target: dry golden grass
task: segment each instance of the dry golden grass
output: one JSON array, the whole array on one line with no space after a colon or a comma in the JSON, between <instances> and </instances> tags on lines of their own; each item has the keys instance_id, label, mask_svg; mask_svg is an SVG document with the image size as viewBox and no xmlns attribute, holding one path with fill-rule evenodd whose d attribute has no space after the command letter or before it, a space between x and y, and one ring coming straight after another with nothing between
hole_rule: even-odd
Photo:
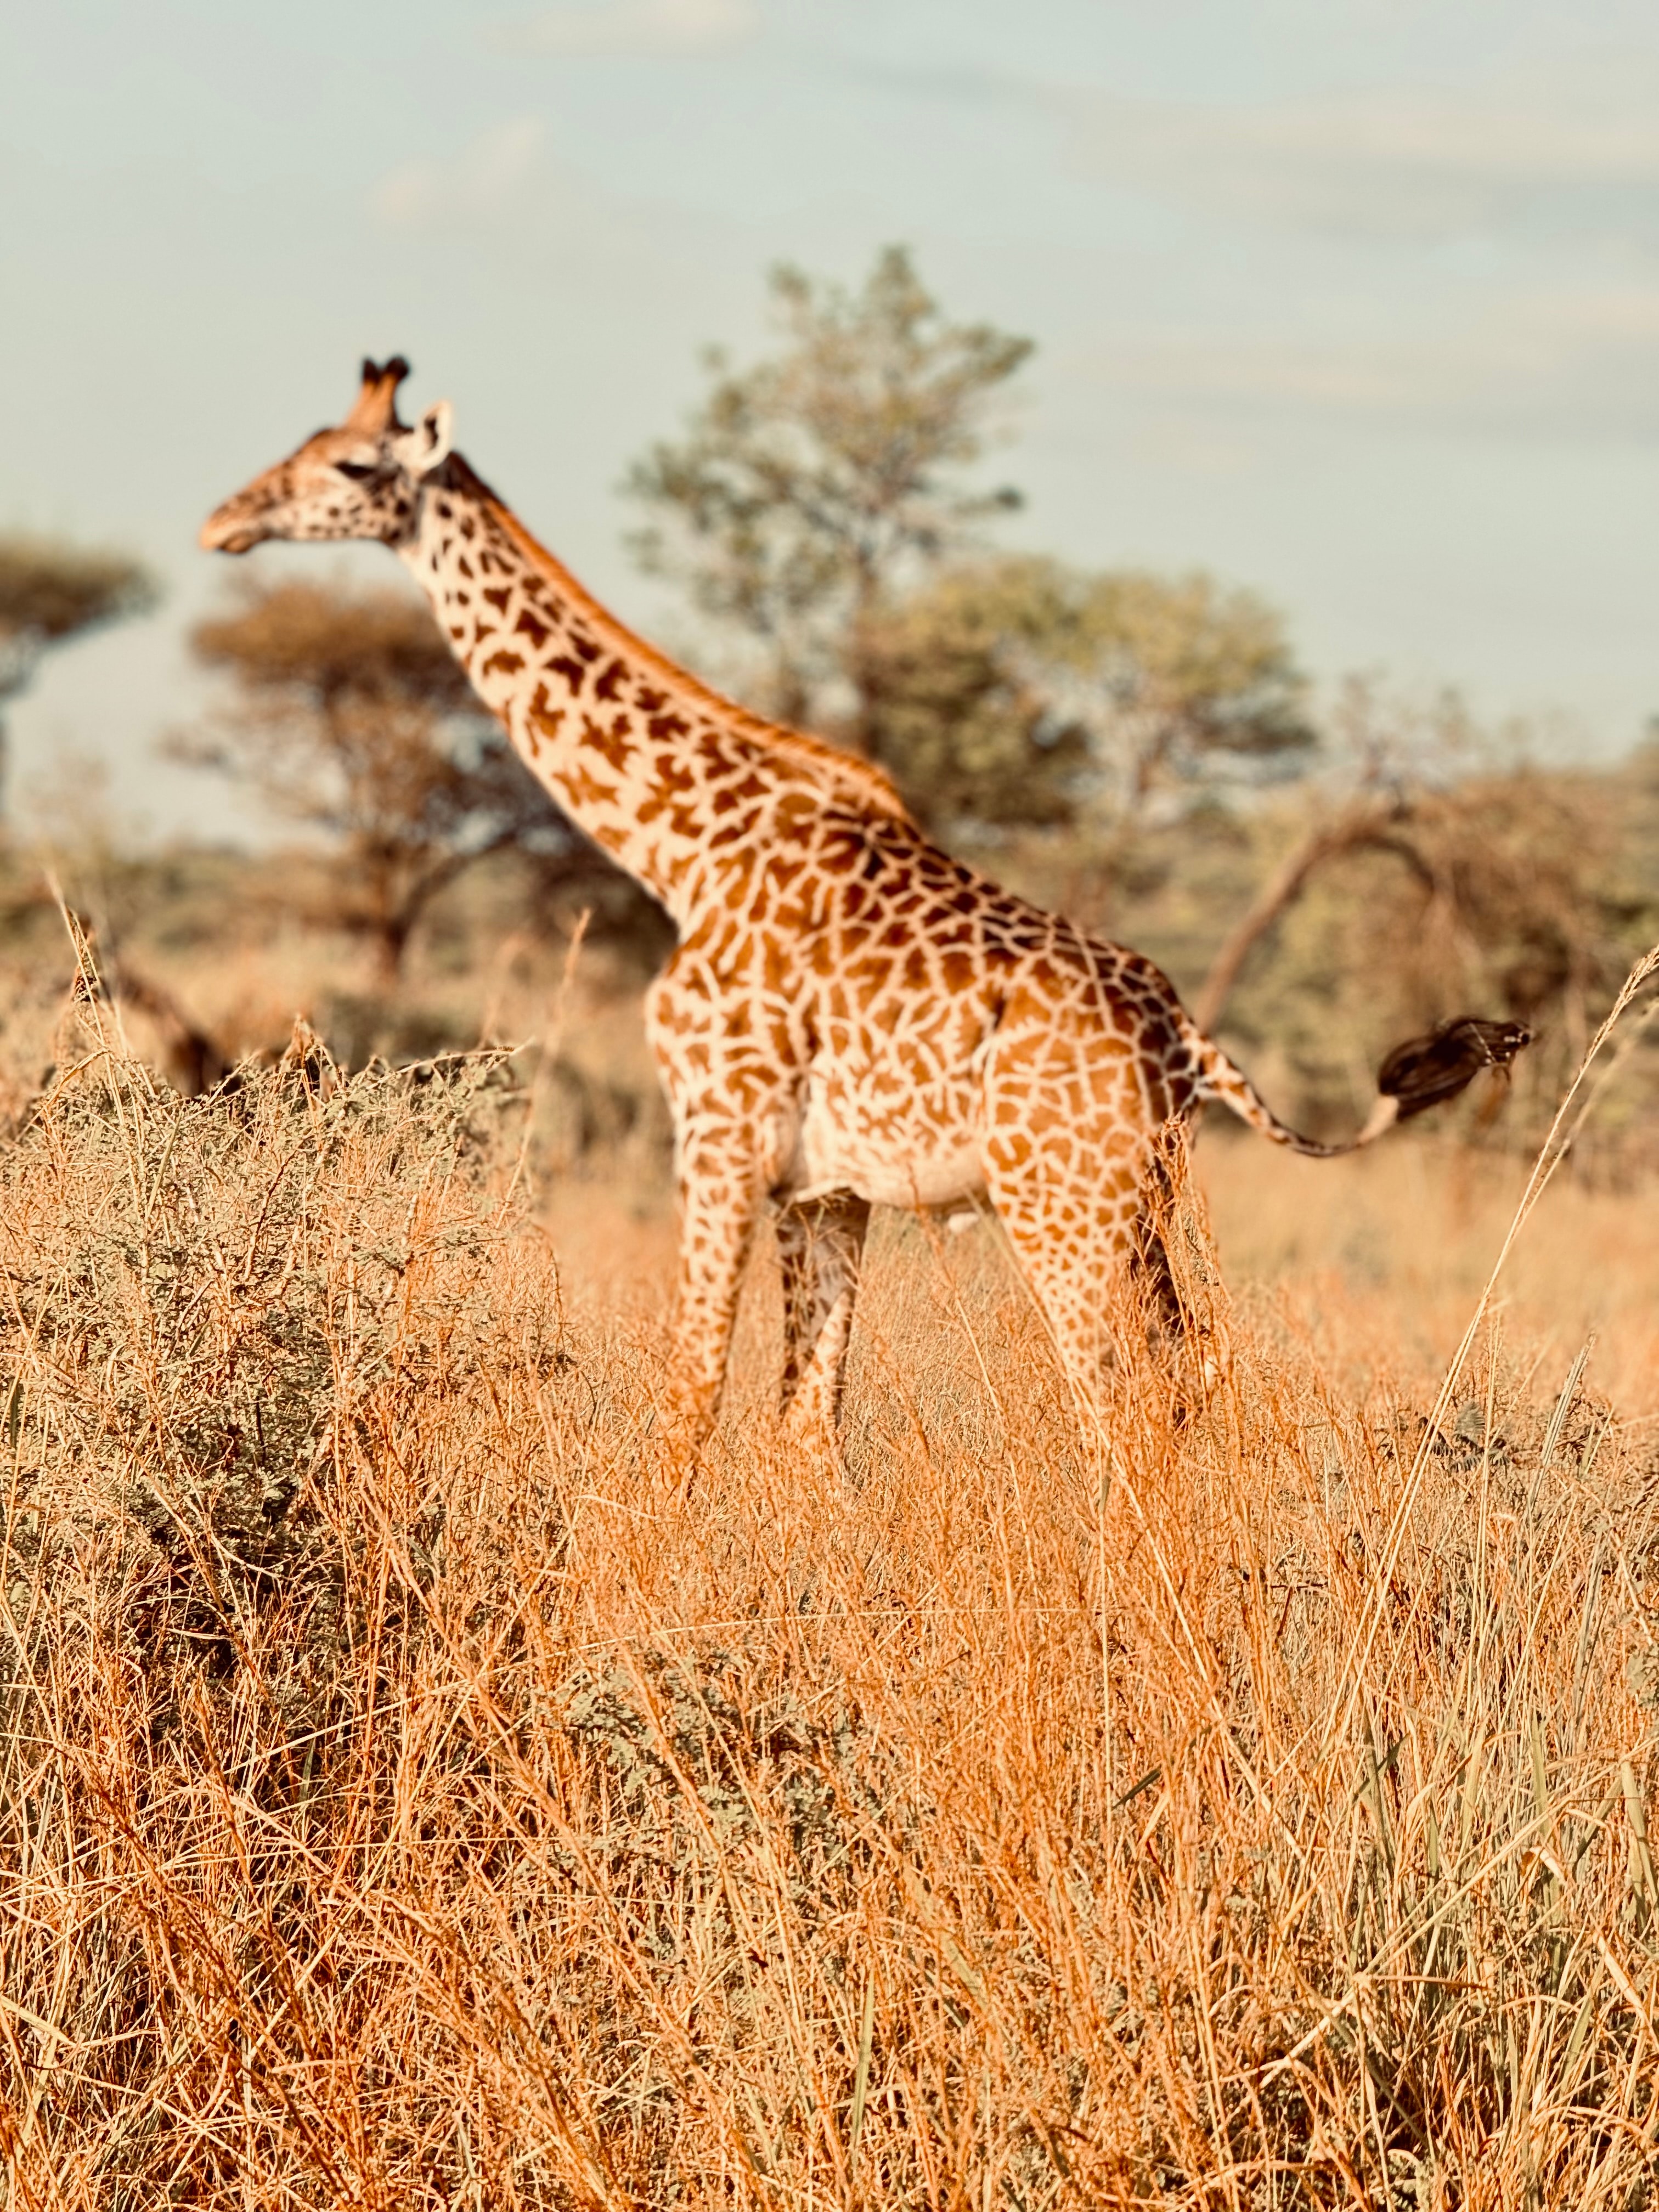
<instances>
[{"instance_id":1,"label":"dry golden grass","mask_svg":"<svg viewBox=\"0 0 1659 2212\"><path fill-rule=\"evenodd\" d=\"M1229 1281L1268 1285L1310 1334L1324 1365L1361 1376L1376 1360L1431 1392L1468 1319L1525 1186L1528 1163L1413 1134L1358 1157L1312 1164L1244 1141L1200 1144L1197 1158ZM1594 1336L1589 1377L1632 1422L1659 1417L1659 1239L1644 1232L1659 1206L1659 1187L1650 1176L1602 1186L1576 1177L1570 1164L1521 1238L1499 1284L1496 1317L1504 1340L1541 1392Z\"/></svg>"},{"instance_id":2,"label":"dry golden grass","mask_svg":"<svg viewBox=\"0 0 1659 2212\"><path fill-rule=\"evenodd\" d=\"M992 1238L887 1222L874 1252L850 1398L851 1485L777 1438L764 1408L777 1354L764 1261L746 1304L729 1415L692 1472L662 1419L665 1219L651 1190L555 1185L538 1224L501 1063L339 1079L303 1055L224 1099L182 1103L118 1053L63 1036L57 1085L0 1160L4 1555L0 1586L0 2149L17 2207L220 2207L1636 2205L1659 2179L1659 1893L1649 1837L1659 1695L1659 1460L1647 1414L1659 1400L1635 1204L1552 1189L1517 1258L1511 1304L1482 1336L1437 1428L1424 1420L1508 1216L1502 1174L1412 1146L1334 1170L1214 1146L1202 1154L1235 1303L1199 1276L1224 1370L1206 1409L1180 1430L1152 1373L1117 1377L1106 1452L1081 1445L1036 1322Z\"/></svg>"}]
</instances>

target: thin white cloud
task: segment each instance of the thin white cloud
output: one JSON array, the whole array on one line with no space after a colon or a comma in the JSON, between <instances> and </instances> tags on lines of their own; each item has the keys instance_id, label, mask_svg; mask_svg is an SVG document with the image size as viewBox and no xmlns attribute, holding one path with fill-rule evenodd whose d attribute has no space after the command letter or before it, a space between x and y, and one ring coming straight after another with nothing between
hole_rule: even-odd
<instances>
[{"instance_id":1,"label":"thin white cloud","mask_svg":"<svg viewBox=\"0 0 1659 2212\"><path fill-rule=\"evenodd\" d=\"M540 118L523 115L489 128L450 160L422 160L399 166L380 180L370 195L372 212L382 222L395 228L442 216L492 215L508 206L543 167L544 131Z\"/></svg>"},{"instance_id":2,"label":"thin white cloud","mask_svg":"<svg viewBox=\"0 0 1659 2212\"><path fill-rule=\"evenodd\" d=\"M1465 93L1391 88L1253 105L1143 101L1092 93L1057 94L1084 162L1115 181L1176 202L1300 228L1423 241L1539 225L1617 231L1659 229L1659 85L1651 58L1638 58L1628 67L1565 71L1547 85L1527 79L1501 80Z\"/></svg>"},{"instance_id":3,"label":"thin white cloud","mask_svg":"<svg viewBox=\"0 0 1659 2212\"><path fill-rule=\"evenodd\" d=\"M515 52L566 57L626 54L678 54L707 52L744 43L760 29L759 0L564 0L531 16L498 27L491 42Z\"/></svg>"},{"instance_id":4,"label":"thin white cloud","mask_svg":"<svg viewBox=\"0 0 1659 2212\"><path fill-rule=\"evenodd\" d=\"M1088 374L1157 403L1160 410L1214 423L1264 413L1358 419L1469 434L1551 439L1640 438L1659 435L1659 286L1539 286L1488 301L1449 326L1408 337L1264 338L1187 331L1128 341L1089 360Z\"/></svg>"}]
</instances>

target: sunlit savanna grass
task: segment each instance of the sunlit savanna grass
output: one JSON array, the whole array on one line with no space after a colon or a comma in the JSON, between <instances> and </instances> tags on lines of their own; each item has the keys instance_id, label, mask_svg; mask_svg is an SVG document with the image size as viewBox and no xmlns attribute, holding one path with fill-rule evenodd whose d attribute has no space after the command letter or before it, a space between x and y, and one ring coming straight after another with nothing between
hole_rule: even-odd
<instances>
[{"instance_id":1,"label":"sunlit savanna grass","mask_svg":"<svg viewBox=\"0 0 1659 2212\"><path fill-rule=\"evenodd\" d=\"M1659 2173L1659 1900L1646 1826L1654 1801L1659 1399L1636 1226L1654 1194L1552 1190L1437 1431L1423 1421L1488 1265L1510 1194L1431 1148L1327 1170L1206 1148L1231 1303L1199 1271L1221 1376L1203 1413L1177 1429L1155 1372L1129 1364L1114 1378L1108 1451L1079 1442L1035 1317L991 1237L886 1224L873 1253L848 1413L852 1482L777 1439L764 1409L777 1352L763 1255L746 1305L729 1417L695 1462L665 1413L665 1222L626 1189L529 1187L500 1066L337 1081L314 1059L250 1077L239 1097L183 1104L94 1040L0 1162L6 1534L0 1809L0 2146L17 2206L467 2206L1634 2205Z\"/></svg>"}]
</instances>

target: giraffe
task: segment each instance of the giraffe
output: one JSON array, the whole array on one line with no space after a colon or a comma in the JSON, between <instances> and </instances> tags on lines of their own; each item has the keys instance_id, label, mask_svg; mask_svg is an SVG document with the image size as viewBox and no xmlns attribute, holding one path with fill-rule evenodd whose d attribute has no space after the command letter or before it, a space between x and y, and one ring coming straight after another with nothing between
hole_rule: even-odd
<instances>
[{"instance_id":1,"label":"giraffe","mask_svg":"<svg viewBox=\"0 0 1659 2212\"><path fill-rule=\"evenodd\" d=\"M407 362L367 361L351 410L218 507L200 532L204 547L238 555L268 539L379 540L412 573L485 705L502 720L523 760L576 824L659 901L678 927L678 946L646 999L647 1031L672 1107L679 1210L675 1369L682 1404L698 1433L713 1421L747 1253L769 1206L775 1219L786 1310L782 1405L790 1428L834 1437L865 1235L872 1205L929 1209L988 1197L1044 1314L1079 1402L1092 1401L1110 1345L1109 1289L1127 1262L1175 1322L1173 1285L1154 1222L1159 1133L1217 1100L1273 1142L1320 1158L1368 1145L1396 1121L1457 1092L1480 1066L1504 1066L1529 1039L1520 1025L1463 1019L1399 1049L1384 1066L1372 1119L1347 1145L1316 1144L1277 1120L1231 1059L1194 1025L1169 981L1149 960L1012 896L931 843L877 768L732 703L629 632L586 592L455 451L447 402L404 424L396 401Z\"/></svg>"}]
</instances>

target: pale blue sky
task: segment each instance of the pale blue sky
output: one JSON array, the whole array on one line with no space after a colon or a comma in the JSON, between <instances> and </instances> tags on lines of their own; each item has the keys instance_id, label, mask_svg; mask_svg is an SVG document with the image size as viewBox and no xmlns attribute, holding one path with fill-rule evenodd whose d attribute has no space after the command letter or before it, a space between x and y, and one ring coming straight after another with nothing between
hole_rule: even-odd
<instances>
[{"instance_id":1,"label":"pale blue sky","mask_svg":"<svg viewBox=\"0 0 1659 2212\"><path fill-rule=\"evenodd\" d=\"M1412 682L1458 681L1483 711L1557 714L1587 750L1628 744L1659 702L1659 18L1626 0L576 0L542 7L298 0L254 10L227 0L60 0L10 15L0 52L0 392L10 434L0 471L0 520L134 546L168 580L161 616L58 656L12 720L22 792L76 752L111 761L117 802L161 830L226 819L210 784L155 763L155 737L191 709L181 629L224 576L193 539L209 506L346 404L364 350L408 352L419 398L453 398L462 446L538 532L625 614L661 631L665 605L628 567L616 483L628 459L695 397L699 343L759 340L763 268L782 255L851 279L885 240L907 240L950 309L1026 331L1039 341L1002 469L1031 495L1011 536L1086 562L1208 566L1278 600L1316 673L1384 666ZM259 559L324 567L332 556L285 548Z\"/></svg>"}]
</instances>

